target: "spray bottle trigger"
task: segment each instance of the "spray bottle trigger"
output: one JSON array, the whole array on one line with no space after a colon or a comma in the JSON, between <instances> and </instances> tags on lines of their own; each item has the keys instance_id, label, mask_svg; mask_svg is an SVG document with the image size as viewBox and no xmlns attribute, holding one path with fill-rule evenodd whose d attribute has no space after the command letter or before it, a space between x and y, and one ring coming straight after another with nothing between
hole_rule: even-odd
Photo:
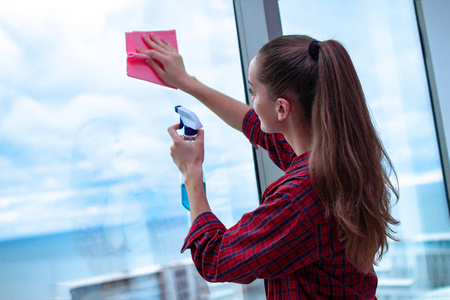
<instances>
[{"instance_id":1,"label":"spray bottle trigger","mask_svg":"<svg viewBox=\"0 0 450 300\"><path fill-rule=\"evenodd\" d=\"M180 119L180 124L179 129L182 129L184 126L184 124L181 117Z\"/></svg>"}]
</instances>

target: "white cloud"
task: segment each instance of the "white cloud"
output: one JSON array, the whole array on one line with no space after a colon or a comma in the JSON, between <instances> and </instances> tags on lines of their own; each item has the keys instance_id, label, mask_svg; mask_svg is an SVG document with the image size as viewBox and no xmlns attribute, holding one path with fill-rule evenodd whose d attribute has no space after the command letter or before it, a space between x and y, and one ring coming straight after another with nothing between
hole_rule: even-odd
<instances>
[{"instance_id":1,"label":"white cloud","mask_svg":"<svg viewBox=\"0 0 450 300\"><path fill-rule=\"evenodd\" d=\"M40 205L47 203L51 203L60 201L61 199L65 199L74 195L74 192L70 190L55 190L57 191L52 191L40 193L24 194L25 195L8 196L0 198L1 208L7 208L13 205L24 203L36 203Z\"/></svg>"},{"instance_id":2,"label":"white cloud","mask_svg":"<svg viewBox=\"0 0 450 300\"><path fill-rule=\"evenodd\" d=\"M71 144L71 140L77 129L90 120L100 118L109 119L125 123L130 123L135 124L143 121L145 117L135 105L133 101L128 101L119 96L112 96L97 94L81 94L67 103L67 105L57 107L45 105L38 101L27 97L21 97L15 100L11 105L9 112L0 123L1 129L5 137L14 142L34 148L46 148L50 147L63 148Z\"/></svg>"},{"instance_id":3,"label":"white cloud","mask_svg":"<svg viewBox=\"0 0 450 300\"><path fill-rule=\"evenodd\" d=\"M3 26L6 34L13 35L14 46L23 52L21 59L11 62L17 72L16 76L11 76L7 79L17 86L26 85L26 89L43 91L62 90L70 90L82 88L115 91L138 87L126 79L125 66L125 31L177 29L179 43L189 69L195 74L202 74L203 79L217 78L213 83L222 80L222 74L215 74L211 60L213 51L237 48L236 35L223 34L223 30L229 28L231 33L235 28L233 22L231 5L225 5L223 1L216 1L209 3L212 14L204 14L198 7L201 3L180 2L175 7L171 1L154 4L138 0L84 1L70 2L46 0L42 1L19 0L9 2L5 8L0 11L0 17L5 25L0 25L0 31ZM186 26L186 20L174 16L190 15L190 26ZM215 60L213 64L220 64L222 60ZM11 74L10 67L3 72ZM215 39L223 43L216 45Z\"/></svg>"},{"instance_id":4,"label":"white cloud","mask_svg":"<svg viewBox=\"0 0 450 300\"><path fill-rule=\"evenodd\" d=\"M126 77L125 62L125 32L135 30L155 30L176 29L180 48L191 73L206 81L225 87L228 94L243 95L242 82L230 84L229 79L240 77L240 65L230 67L229 59L238 54L233 15L232 4L217 0L211 1L179 2L175 6L173 1L151 2L138 0L82 1L70 2L18 0L9 2L0 12L0 38L2 59L9 56L2 80L1 89L2 108L0 122L2 140L21 150L22 155L31 162L19 162L22 157L12 155L1 157L2 178L18 183L3 188L0 204L18 234L31 232L39 221L44 222L47 229L63 230L78 226L77 219L87 212L73 207L70 180L74 164L71 159L77 133L82 126L95 119L110 120L118 126L117 140L109 144L110 149L98 149L98 167L98 176L113 174L125 178L139 177L138 181L129 183L148 190L161 190L170 202L179 195L179 174L169 155L171 141L165 129L179 120L172 107L177 104L182 104L198 113L207 131L207 158L205 162L207 169L220 168L227 164L235 165L242 162L242 153L246 152L251 162L250 144L239 134L228 128L196 100L182 93ZM213 172L210 187L219 187L222 177ZM92 204L89 214L97 215L104 212L103 207ZM104 147L105 136L93 136L100 141L98 148ZM28 208L20 210L20 215L13 212L14 205ZM111 212L127 211L122 207L112 206ZM234 144L229 154L219 153L228 151L226 145ZM137 215L138 206L128 206L136 210L128 216ZM82 161L80 165L89 168L89 162ZM56 214L47 212L54 208L61 213ZM208 14L203 14L202 9L208 9ZM240 63L236 56L234 62Z\"/></svg>"},{"instance_id":5,"label":"white cloud","mask_svg":"<svg viewBox=\"0 0 450 300\"><path fill-rule=\"evenodd\" d=\"M8 76L13 76L17 70L16 66L17 66L22 55L22 51L0 27L0 62L1 68L0 75L0 79L4 79Z\"/></svg>"},{"instance_id":6,"label":"white cloud","mask_svg":"<svg viewBox=\"0 0 450 300\"><path fill-rule=\"evenodd\" d=\"M87 85L95 85L99 88L104 87L116 87L125 77L125 47L124 28L126 24L140 23L131 16L130 20L122 19L118 22L110 19L115 14L128 14L139 9L143 5L141 1L89 1L85 0L72 2L47 0L39 1L9 1L0 12L0 17L4 23L0 27L6 33L0 34L3 52L7 51L11 58L9 62L10 68L2 68L9 75L11 70L17 70L16 75L8 80L17 84L26 84L31 87L43 90L66 86L73 86L78 82ZM13 58L10 53L17 53L17 48L21 49L23 54L20 60ZM5 37L9 35L9 42L5 42Z\"/></svg>"},{"instance_id":7,"label":"white cloud","mask_svg":"<svg viewBox=\"0 0 450 300\"><path fill-rule=\"evenodd\" d=\"M103 25L108 14L121 11L129 7L139 5L139 1L114 0L100 0L92 1L88 0L70 1L40 0L42 1L21 0L2 2L2 9L0 13L1 18L8 24L12 25L17 28L24 29L33 34L47 34L69 29L75 30L81 32L87 32L89 35L89 30L95 30ZM63 26L64 28L58 27Z\"/></svg>"},{"instance_id":8,"label":"white cloud","mask_svg":"<svg viewBox=\"0 0 450 300\"><path fill-rule=\"evenodd\" d=\"M399 174L399 182L400 186L405 187L417 186L429 184L434 183L441 182L443 181L443 177L442 170L440 169L434 169L429 171L421 173L415 174Z\"/></svg>"}]
</instances>

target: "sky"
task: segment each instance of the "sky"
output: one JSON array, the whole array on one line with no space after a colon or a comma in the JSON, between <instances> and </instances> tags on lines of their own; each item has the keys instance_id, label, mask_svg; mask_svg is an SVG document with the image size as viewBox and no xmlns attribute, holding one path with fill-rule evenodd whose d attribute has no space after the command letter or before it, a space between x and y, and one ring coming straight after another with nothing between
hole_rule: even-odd
<instances>
[{"instance_id":1,"label":"sky","mask_svg":"<svg viewBox=\"0 0 450 300\"><path fill-rule=\"evenodd\" d=\"M254 170L250 145L241 134L227 127L213 114L191 97L181 92L127 77L126 70L125 32L151 30L176 30L179 50L183 56L187 70L204 82L242 101L244 95L232 5L225 1L120 1L23 1L2 2L0 15L0 154L0 240L104 225L107 218L114 223L125 224L151 219L165 219L187 214L180 204L180 175L169 155L170 139L166 128L178 122L178 116L174 111L174 106L181 104L197 113L206 130L206 154L204 166L208 193L218 213L230 214L230 206L239 196L249 200L236 206L236 210L256 207L258 203ZM233 217L223 215L225 220L233 221Z\"/></svg>"},{"instance_id":2,"label":"sky","mask_svg":"<svg viewBox=\"0 0 450 300\"><path fill-rule=\"evenodd\" d=\"M204 166L208 196L215 211L230 225L237 220L239 212L250 210L258 204L251 146L242 135L226 126L215 116L193 98L181 92L126 77L125 32L151 30L176 30L179 50L183 57L188 72L207 84L241 101L245 100L232 2L223 0L167 1L120 0L102 1L34 1L28 0L0 1L0 240L100 226L110 219L113 224L131 223L151 219L166 219L186 213L179 203L180 176L168 153L171 141L165 129L179 120L173 107L181 104L197 113L206 130L206 154ZM403 218L412 222L419 213L407 209L413 201L420 201L419 186L443 182L418 34L411 1L378 1L375 5L368 1L321 2L308 6L297 1L279 1L284 33L304 33L320 39L336 38L344 43L353 59L381 136L397 170L403 194L412 199L400 203ZM445 199L439 199L438 209ZM412 232L420 232L421 228L415 228Z\"/></svg>"}]
</instances>

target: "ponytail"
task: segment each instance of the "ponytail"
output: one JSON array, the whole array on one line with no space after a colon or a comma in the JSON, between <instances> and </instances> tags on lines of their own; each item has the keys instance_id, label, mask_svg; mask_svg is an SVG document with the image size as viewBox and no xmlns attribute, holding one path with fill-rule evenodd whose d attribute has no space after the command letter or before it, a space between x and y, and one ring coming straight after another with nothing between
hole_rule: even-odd
<instances>
[{"instance_id":1,"label":"ponytail","mask_svg":"<svg viewBox=\"0 0 450 300\"><path fill-rule=\"evenodd\" d=\"M310 46L313 39L306 36L282 36L263 46L258 54L261 68L259 72L261 82L266 85L271 96L278 97L288 90L295 93L311 124L313 141L310 157L310 169L312 182L325 206L327 214L333 216L337 222L341 240L345 244L347 258L362 272L372 271L372 265L379 261L388 248L388 237L395 240L394 231L388 226L400 223L390 215L391 201L391 192L398 201L398 189L390 180L391 173L397 179L393 166L374 127L361 85L348 53L339 42L332 40L315 43L312 55Z\"/></svg>"},{"instance_id":2,"label":"ponytail","mask_svg":"<svg viewBox=\"0 0 450 300\"><path fill-rule=\"evenodd\" d=\"M328 213L332 213L336 219L342 232L342 238L346 246L346 256L364 272L371 270L373 262L378 262L388 248L387 237L395 239L389 224L395 225L399 223L390 214L391 191L398 200L398 192L389 179L391 171L395 173L391 162L373 125L360 82L348 53L340 43L330 40L319 43L318 78L311 119L312 123L313 141L310 164L312 168L312 179L321 198L324 202ZM374 259L378 251L378 257Z\"/></svg>"}]
</instances>

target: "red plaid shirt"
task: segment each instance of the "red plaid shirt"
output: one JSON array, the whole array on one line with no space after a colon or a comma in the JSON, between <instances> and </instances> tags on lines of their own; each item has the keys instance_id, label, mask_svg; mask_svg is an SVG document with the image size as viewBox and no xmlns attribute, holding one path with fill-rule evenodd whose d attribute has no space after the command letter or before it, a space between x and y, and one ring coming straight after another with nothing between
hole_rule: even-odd
<instances>
[{"instance_id":1,"label":"red plaid shirt","mask_svg":"<svg viewBox=\"0 0 450 300\"><path fill-rule=\"evenodd\" d=\"M336 223L333 219L325 217L325 207L312 187L309 176L308 165L309 153L297 156L281 134L266 134L260 130L260 122L253 109L244 118L243 131L255 147L259 145L268 151L270 157L286 174L267 187L263 195L263 203L255 210L244 215L236 225L228 229L221 223L213 213L203 213L194 222L183 245L182 252L190 247L193 260L200 274L209 282L226 282L249 283L258 278L264 278L267 299L374 299L377 285L376 273L362 274L346 259L344 245L339 241Z\"/></svg>"}]
</instances>

